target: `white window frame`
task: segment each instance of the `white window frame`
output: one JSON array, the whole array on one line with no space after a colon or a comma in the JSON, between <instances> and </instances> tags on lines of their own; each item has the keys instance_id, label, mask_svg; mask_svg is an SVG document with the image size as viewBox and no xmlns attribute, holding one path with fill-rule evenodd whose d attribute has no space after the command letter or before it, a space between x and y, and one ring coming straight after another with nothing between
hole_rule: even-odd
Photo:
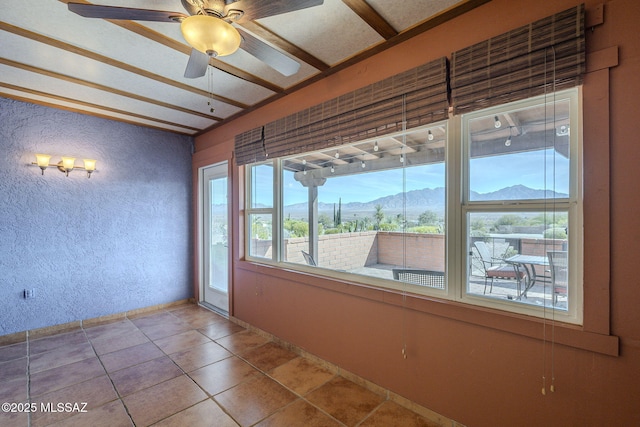
<instances>
[{"instance_id":1,"label":"white window frame","mask_svg":"<svg viewBox=\"0 0 640 427\"><path fill-rule=\"evenodd\" d=\"M279 173L279 159L250 164L246 166L246 216L245 233L246 239L244 243L246 250L246 258L253 261L270 263L279 261L281 226L275 226L280 224L281 205L278 201L281 195ZM250 252L251 248L250 242L252 238L252 224L251 217L254 215L271 215L272 227L271 232L272 258L251 256ZM268 165L272 167L273 173L273 198L271 207L259 208L253 206L251 195L254 194L252 174L252 168L261 166Z\"/></svg>"},{"instance_id":2,"label":"white window frame","mask_svg":"<svg viewBox=\"0 0 640 427\"><path fill-rule=\"evenodd\" d=\"M575 88L553 94L535 97L459 116L453 116L444 122L447 128L447 140L445 152L446 195L445 271L446 283L445 292L425 287L414 292L492 309L542 318L548 318L552 316L555 320L574 324L583 324L583 265L582 146L582 101L581 88ZM467 220L469 212L492 211L548 211L549 205L538 200L521 202L515 205L482 201L468 201L467 197L469 185L467 123L475 117L558 101L569 98L571 103L570 142L570 194L568 199L552 202L555 210L566 210L569 215L570 230L569 239L569 266L571 273L569 288L569 305L567 311L487 298L466 292L467 285L468 251ZM301 264L283 262L281 253L283 228L282 213L282 160L275 159L246 166L246 186L245 257L247 261L272 265L290 270L297 270L362 284L378 286L391 289L406 291L400 282L347 273L323 268L311 267ZM251 223L250 216L257 214L270 214L272 219L272 258L254 257L250 256ZM273 208L252 208L252 184L251 173L252 167L268 163L273 166Z\"/></svg>"},{"instance_id":3,"label":"white window frame","mask_svg":"<svg viewBox=\"0 0 640 427\"><path fill-rule=\"evenodd\" d=\"M581 124L582 110L582 100L580 87L552 94L539 96L469 113L456 118L459 122L461 147L459 152L451 151L451 158L459 162L451 168L461 172L459 185L450 185L452 200L461 200L459 206L449 206L459 210L454 224L458 224L456 232L459 237L453 244L452 250L458 258L456 272L460 273L455 282L460 285L456 292L450 295L455 300L470 304L539 317L547 318L552 316L555 320L576 324L583 324L583 277L582 273L583 245L582 177L582 128ZM527 200L510 203L503 201L468 201L470 190L468 123L475 118L517 110L542 104L548 104L568 99L571 107L570 118L570 130L569 197L565 199L539 200ZM568 238L569 267L570 275L568 290L568 310L559 310L552 307L539 307L467 293L466 286L469 265L467 256L469 249L468 223L469 213L480 212L549 212L552 210L568 212L570 231Z\"/></svg>"}]
</instances>

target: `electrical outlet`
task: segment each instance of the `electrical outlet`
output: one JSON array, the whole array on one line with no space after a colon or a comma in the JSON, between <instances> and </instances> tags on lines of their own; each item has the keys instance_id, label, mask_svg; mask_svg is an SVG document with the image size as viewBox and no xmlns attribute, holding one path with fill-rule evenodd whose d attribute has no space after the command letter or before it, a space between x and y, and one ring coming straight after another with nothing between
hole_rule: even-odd
<instances>
[{"instance_id":1,"label":"electrical outlet","mask_svg":"<svg viewBox=\"0 0 640 427\"><path fill-rule=\"evenodd\" d=\"M25 299L34 298L35 296L35 289L24 289L23 294L23 295Z\"/></svg>"}]
</instances>

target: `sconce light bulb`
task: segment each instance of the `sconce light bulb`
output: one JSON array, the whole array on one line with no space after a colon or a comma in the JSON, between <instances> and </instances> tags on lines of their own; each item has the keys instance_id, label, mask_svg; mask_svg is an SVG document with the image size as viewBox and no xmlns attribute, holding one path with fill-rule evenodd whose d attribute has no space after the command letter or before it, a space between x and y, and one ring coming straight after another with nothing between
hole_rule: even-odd
<instances>
[{"instance_id":1,"label":"sconce light bulb","mask_svg":"<svg viewBox=\"0 0 640 427\"><path fill-rule=\"evenodd\" d=\"M335 172L335 169L333 165L332 165L330 170L332 174L333 173Z\"/></svg>"},{"instance_id":2,"label":"sconce light bulb","mask_svg":"<svg viewBox=\"0 0 640 427\"><path fill-rule=\"evenodd\" d=\"M307 171L305 168L303 171L303 175L307 175Z\"/></svg>"},{"instance_id":3,"label":"sconce light bulb","mask_svg":"<svg viewBox=\"0 0 640 427\"><path fill-rule=\"evenodd\" d=\"M361 163L361 167L364 168L365 168L366 165L365 164L364 159Z\"/></svg>"},{"instance_id":4,"label":"sconce light bulb","mask_svg":"<svg viewBox=\"0 0 640 427\"><path fill-rule=\"evenodd\" d=\"M340 155L338 151L336 151L335 156L336 159L338 159Z\"/></svg>"},{"instance_id":5,"label":"sconce light bulb","mask_svg":"<svg viewBox=\"0 0 640 427\"><path fill-rule=\"evenodd\" d=\"M305 165L306 165L307 162L306 159L302 159L302 164Z\"/></svg>"},{"instance_id":6,"label":"sconce light bulb","mask_svg":"<svg viewBox=\"0 0 640 427\"><path fill-rule=\"evenodd\" d=\"M505 142L505 146L509 147L511 145L512 141L511 136L509 136L507 140Z\"/></svg>"},{"instance_id":7,"label":"sconce light bulb","mask_svg":"<svg viewBox=\"0 0 640 427\"><path fill-rule=\"evenodd\" d=\"M500 128L502 124L497 115L495 116L494 117L494 126L496 129Z\"/></svg>"},{"instance_id":8,"label":"sconce light bulb","mask_svg":"<svg viewBox=\"0 0 640 427\"><path fill-rule=\"evenodd\" d=\"M374 145L374 150L376 153L379 149L377 141L376 141Z\"/></svg>"},{"instance_id":9,"label":"sconce light bulb","mask_svg":"<svg viewBox=\"0 0 640 427\"><path fill-rule=\"evenodd\" d=\"M434 140L434 136L430 130L428 131L428 135L427 137L428 141L432 141Z\"/></svg>"},{"instance_id":10,"label":"sconce light bulb","mask_svg":"<svg viewBox=\"0 0 640 427\"><path fill-rule=\"evenodd\" d=\"M403 163L404 163L404 157L403 153L400 157L400 162Z\"/></svg>"}]
</instances>

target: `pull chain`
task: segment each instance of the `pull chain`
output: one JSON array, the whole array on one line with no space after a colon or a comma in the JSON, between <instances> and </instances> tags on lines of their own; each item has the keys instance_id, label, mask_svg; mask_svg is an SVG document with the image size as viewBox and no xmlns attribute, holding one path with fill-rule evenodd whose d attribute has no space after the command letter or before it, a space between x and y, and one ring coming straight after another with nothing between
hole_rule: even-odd
<instances>
[{"instance_id":1,"label":"pull chain","mask_svg":"<svg viewBox=\"0 0 640 427\"><path fill-rule=\"evenodd\" d=\"M209 110L210 113L214 113L215 109L213 106L213 74L212 67L207 67L208 87L208 94L209 96L207 104L210 107Z\"/></svg>"}]
</instances>

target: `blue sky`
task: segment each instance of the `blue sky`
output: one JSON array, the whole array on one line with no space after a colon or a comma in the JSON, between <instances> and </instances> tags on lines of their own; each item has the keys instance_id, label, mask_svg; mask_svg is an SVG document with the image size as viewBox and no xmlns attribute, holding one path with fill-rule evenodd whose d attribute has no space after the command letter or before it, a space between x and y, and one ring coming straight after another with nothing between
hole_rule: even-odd
<instances>
[{"instance_id":1,"label":"blue sky","mask_svg":"<svg viewBox=\"0 0 640 427\"><path fill-rule=\"evenodd\" d=\"M329 178L319 191L319 201L326 203L337 203L341 197L344 202L367 202L383 196L398 194L404 191L403 184L403 169L392 170L364 173L356 175ZM406 168L406 191L428 188L444 187L444 163L426 166ZM291 178L285 181L285 205L307 201L307 190Z\"/></svg>"},{"instance_id":2,"label":"blue sky","mask_svg":"<svg viewBox=\"0 0 640 427\"><path fill-rule=\"evenodd\" d=\"M531 151L507 155L479 158L473 159L470 168L471 189L480 193L486 193L519 184L535 189L549 189L565 193L569 193L569 160L551 150L544 151ZM553 172L555 168L555 179Z\"/></svg>"},{"instance_id":3,"label":"blue sky","mask_svg":"<svg viewBox=\"0 0 640 427\"><path fill-rule=\"evenodd\" d=\"M552 149L545 152L535 151L473 159L470 167L471 189L480 193L486 193L519 184L535 189L554 189L559 192L568 193L569 161L557 153L554 157ZM377 198L418 189L444 187L444 163L404 168L407 179L403 181L403 170L399 169L332 178L328 179L319 191L319 201L326 203L337 203L341 197L343 203L352 202L367 202ZM307 202L307 190L292 178L292 174L285 174L285 205ZM555 183L552 174L554 160L556 164ZM545 184L545 158L546 162L547 181ZM406 188L402 188L405 181Z\"/></svg>"}]
</instances>

